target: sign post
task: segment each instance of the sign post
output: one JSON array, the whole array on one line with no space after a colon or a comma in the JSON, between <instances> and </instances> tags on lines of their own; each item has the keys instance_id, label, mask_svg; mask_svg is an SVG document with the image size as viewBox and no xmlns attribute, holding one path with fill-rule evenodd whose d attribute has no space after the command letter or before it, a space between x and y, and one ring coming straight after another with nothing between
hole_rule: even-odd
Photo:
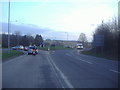
<instances>
[{"instance_id":1,"label":"sign post","mask_svg":"<svg viewBox=\"0 0 120 90\"><path fill-rule=\"evenodd\" d=\"M94 35L94 39L93 43L95 50L95 54L96 52L96 48L99 47L101 48L101 53L103 54L104 41L104 35L100 34L96 35Z\"/></svg>"}]
</instances>

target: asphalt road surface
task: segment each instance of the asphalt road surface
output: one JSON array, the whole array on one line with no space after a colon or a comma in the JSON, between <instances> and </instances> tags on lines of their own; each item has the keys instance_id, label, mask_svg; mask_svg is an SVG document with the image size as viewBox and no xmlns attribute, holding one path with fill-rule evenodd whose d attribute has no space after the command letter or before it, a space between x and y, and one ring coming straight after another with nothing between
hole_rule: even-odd
<instances>
[{"instance_id":1,"label":"asphalt road surface","mask_svg":"<svg viewBox=\"0 0 120 90\"><path fill-rule=\"evenodd\" d=\"M3 63L2 66L2 71L3 82L2 84L3 88L118 88L118 75L120 75L120 73L118 70L118 62L116 61L108 60L85 55L79 53L79 51L75 50L59 50L55 51L39 51L39 54L35 56L26 54L10 60Z\"/></svg>"}]
</instances>

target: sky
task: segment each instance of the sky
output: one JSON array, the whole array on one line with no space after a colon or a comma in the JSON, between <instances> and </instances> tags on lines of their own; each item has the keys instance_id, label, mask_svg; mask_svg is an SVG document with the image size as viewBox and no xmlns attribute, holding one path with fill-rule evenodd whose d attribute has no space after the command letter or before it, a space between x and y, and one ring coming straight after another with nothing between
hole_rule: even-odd
<instances>
[{"instance_id":1,"label":"sky","mask_svg":"<svg viewBox=\"0 0 120 90\"><path fill-rule=\"evenodd\" d=\"M103 19L105 23L106 22L110 20L115 16L117 16L118 12L118 0L38 0L40 1L36 0L11 0L10 17L10 21L12 26L11 31L15 31L14 26L25 26L29 28L30 27L34 27L34 31L28 30L25 31L25 30L19 27L17 30L20 28L22 34L28 33L35 34L42 34L43 38L57 39L61 40L60 39L66 40L68 34L68 39L71 40L78 40L80 33L85 33L89 42L90 41L92 40L92 35L96 27L101 23ZM8 21L8 0L4 0L4 2L1 2L2 8L2 20L1 22L7 23ZM40 32L39 30L40 28Z\"/></svg>"}]
</instances>

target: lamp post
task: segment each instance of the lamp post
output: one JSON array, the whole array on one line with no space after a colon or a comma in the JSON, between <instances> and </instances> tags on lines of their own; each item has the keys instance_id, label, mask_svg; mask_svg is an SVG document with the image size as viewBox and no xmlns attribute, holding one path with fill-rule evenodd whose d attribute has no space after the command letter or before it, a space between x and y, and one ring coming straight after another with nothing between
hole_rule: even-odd
<instances>
[{"instance_id":1,"label":"lamp post","mask_svg":"<svg viewBox=\"0 0 120 90\"><path fill-rule=\"evenodd\" d=\"M8 44L9 54L10 52L10 0L9 0L8 11Z\"/></svg>"},{"instance_id":2,"label":"lamp post","mask_svg":"<svg viewBox=\"0 0 120 90\"><path fill-rule=\"evenodd\" d=\"M68 32L64 32L67 34L67 42L68 40Z\"/></svg>"}]
</instances>

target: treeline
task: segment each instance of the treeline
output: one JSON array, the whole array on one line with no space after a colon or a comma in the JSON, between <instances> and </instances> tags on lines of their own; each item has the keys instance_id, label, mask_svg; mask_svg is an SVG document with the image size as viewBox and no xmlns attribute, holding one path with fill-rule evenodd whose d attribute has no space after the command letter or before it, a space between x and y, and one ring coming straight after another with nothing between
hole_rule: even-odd
<instances>
[{"instance_id":1,"label":"treeline","mask_svg":"<svg viewBox=\"0 0 120 90\"><path fill-rule=\"evenodd\" d=\"M119 31L118 22L116 18L113 18L112 21L106 22L107 23L102 22L102 24L97 27L94 33L94 35L99 35L97 34L104 35L104 41L103 54L105 55L112 56L110 55L114 56L118 56L118 40L120 37L119 38L120 32ZM100 47L97 47L96 49L96 53L101 53L101 51Z\"/></svg>"},{"instance_id":2,"label":"treeline","mask_svg":"<svg viewBox=\"0 0 120 90\"><path fill-rule=\"evenodd\" d=\"M16 46L19 45L27 46L32 45L37 45L38 46L42 44L43 43L43 39L42 36L37 34L35 37L35 39L33 36L29 35L22 35L24 36L17 34L13 34L11 35L10 36L10 47ZM8 46L8 34L1 34L0 36L2 36L2 46L3 48L7 48Z\"/></svg>"}]
</instances>

